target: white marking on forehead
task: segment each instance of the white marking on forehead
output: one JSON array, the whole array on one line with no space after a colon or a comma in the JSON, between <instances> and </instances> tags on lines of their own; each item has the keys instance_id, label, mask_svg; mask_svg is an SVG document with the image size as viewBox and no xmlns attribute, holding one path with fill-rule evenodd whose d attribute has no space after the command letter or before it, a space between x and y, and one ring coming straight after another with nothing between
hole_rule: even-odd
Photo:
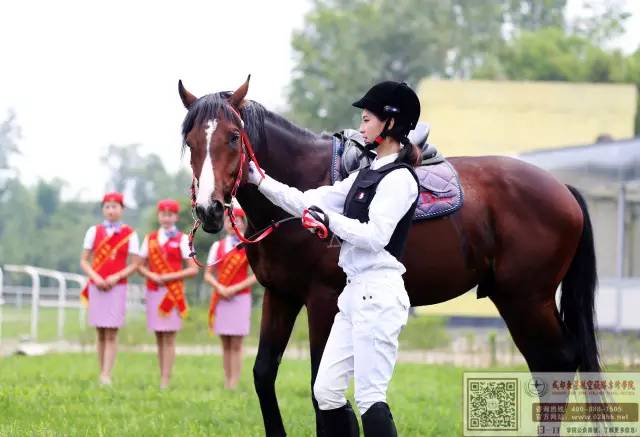
<instances>
[{"instance_id":1,"label":"white marking on forehead","mask_svg":"<svg viewBox=\"0 0 640 437\"><path fill-rule=\"evenodd\" d=\"M198 182L198 188L196 198L196 203L201 206L208 207L211 203L211 196L215 187L215 181L212 162L210 154L211 140L214 133L217 127L217 119L208 120L206 130L205 128L206 142L206 155Z\"/></svg>"},{"instance_id":2,"label":"white marking on forehead","mask_svg":"<svg viewBox=\"0 0 640 437\"><path fill-rule=\"evenodd\" d=\"M206 139L207 151L207 155L209 152L210 144L212 136L215 131L217 127L217 119L212 119L214 120L208 120L207 124L207 128L205 129Z\"/></svg>"}]
</instances>

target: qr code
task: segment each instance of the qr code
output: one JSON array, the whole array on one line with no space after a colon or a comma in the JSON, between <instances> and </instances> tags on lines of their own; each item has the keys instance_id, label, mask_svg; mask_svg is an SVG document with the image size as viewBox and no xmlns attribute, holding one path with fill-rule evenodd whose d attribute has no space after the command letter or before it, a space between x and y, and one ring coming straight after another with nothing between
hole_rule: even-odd
<instances>
[{"instance_id":1,"label":"qr code","mask_svg":"<svg viewBox=\"0 0 640 437\"><path fill-rule=\"evenodd\" d=\"M501 431L518 430L518 380L505 378L468 378L467 383L467 399L467 430Z\"/></svg>"}]
</instances>

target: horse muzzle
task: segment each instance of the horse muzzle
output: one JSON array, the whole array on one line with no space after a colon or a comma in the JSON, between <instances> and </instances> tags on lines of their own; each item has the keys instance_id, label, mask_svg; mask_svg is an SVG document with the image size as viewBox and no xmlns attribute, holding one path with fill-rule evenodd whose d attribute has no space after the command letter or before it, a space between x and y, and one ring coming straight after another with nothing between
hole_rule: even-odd
<instances>
[{"instance_id":1,"label":"horse muzzle","mask_svg":"<svg viewBox=\"0 0 640 437\"><path fill-rule=\"evenodd\" d=\"M223 216L224 218L224 208L221 202L217 201L213 201L210 205L206 206L197 205L195 209L196 215L202 224L202 228L206 233L216 234L222 230L224 223Z\"/></svg>"}]
</instances>

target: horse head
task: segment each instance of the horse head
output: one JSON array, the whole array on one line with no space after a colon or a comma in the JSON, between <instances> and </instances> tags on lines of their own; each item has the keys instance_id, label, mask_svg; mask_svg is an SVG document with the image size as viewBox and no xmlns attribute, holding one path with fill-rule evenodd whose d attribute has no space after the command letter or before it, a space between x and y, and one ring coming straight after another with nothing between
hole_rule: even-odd
<instances>
[{"instance_id":1,"label":"horse head","mask_svg":"<svg viewBox=\"0 0 640 437\"><path fill-rule=\"evenodd\" d=\"M187 90L179 80L179 95L188 112L182 124L183 145L189 149L193 178L192 190L195 212L205 231L209 233L218 233L223 227L225 205L229 205L232 199L232 191L241 167L245 167L242 171L245 176L247 161L243 159L243 122L239 114L249 87L249 79L234 92L222 92L208 95L198 98Z\"/></svg>"}]
</instances>

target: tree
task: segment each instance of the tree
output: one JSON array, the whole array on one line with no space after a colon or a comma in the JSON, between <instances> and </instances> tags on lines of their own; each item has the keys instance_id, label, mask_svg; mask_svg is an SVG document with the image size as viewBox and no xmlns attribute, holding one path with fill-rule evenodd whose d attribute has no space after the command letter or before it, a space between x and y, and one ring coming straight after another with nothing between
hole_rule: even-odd
<instances>
[{"instance_id":1,"label":"tree","mask_svg":"<svg viewBox=\"0 0 640 437\"><path fill-rule=\"evenodd\" d=\"M139 144L131 144L129 145L110 145L103 158L109 168L110 176L107 188L127 193L133 196L136 206L140 208L154 205L157 200L163 197L176 197L185 195L191 179L190 175L183 170L174 175L168 173L159 156L153 153L146 155L141 154Z\"/></svg>"},{"instance_id":2,"label":"tree","mask_svg":"<svg viewBox=\"0 0 640 437\"><path fill-rule=\"evenodd\" d=\"M0 169L9 169L9 161L12 155L19 153L17 142L21 135L20 127L18 125L16 121L16 115L14 111L10 109L7 119L0 124Z\"/></svg>"},{"instance_id":3,"label":"tree","mask_svg":"<svg viewBox=\"0 0 640 437\"><path fill-rule=\"evenodd\" d=\"M619 0L590 0L585 2L583 8L587 13L581 15L572 22L568 24L567 28L570 33L581 36L587 39L597 46L603 47L610 41L624 34L625 29L624 25L626 20L630 18L631 14L625 11L623 7L623 3Z\"/></svg>"},{"instance_id":4,"label":"tree","mask_svg":"<svg viewBox=\"0 0 640 437\"><path fill-rule=\"evenodd\" d=\"M32 192L26 187L22 185L18 179L11 179L7 182L0 212L0 264L10 263L19 264L28 262L30 253L33 249L33 239L36 233L36 219L38 215L38 208Z\"/></svg>"},{"instance_id":5,"label":"tree","mask_svg":"<svg viewBox=\"0 0 640 437\"><path fill-rule=\"evenodd\" d=\"M496 63L486 65L475 72L474 78L485 79L531 80L606 83L634 83L640 91L640 49L626 58L619 50L607 51L596 44L585 36L577 34L570 34L558 28L546 28L533 32L523 32L502 49L496 57ZM640 132L640 99L636 110L635 133Z\"/></svg>"},{"instance_id":6,"label":"tree","mask_svg":"<svg viewBox=\"0 0 640 437\"><path fill-rule=\"evenodd\" d=\"M606 82L623 80L625 59L619 52L608 53L584 37L576 35L568 35L560 28L546 28L535 32L523 32L500 51L497 57L499 64L499 71L478 69L473 77L480 78L501 78L513 80L536 80L586 82Z\"/></svg>"},{"instance_id":7,"label":"tree","mask_svg":"<svg viewBox=\"0 0 640 437\"><path fill-rule=\"evenodd\" d=\"M65 183L63 180L56 178L53 181L49 182L42 180L38 181L35 190L36 201L39 208L39 214L37 218L37 225L39 229L49 223L52 215L56 212L61 201L60 197L61 191Z\"/></svg>"},{"instance_id":8,"label":"tree","mask_svg":"<svg viewBox=\"0 0 640 437\"><path fill-rule=\"evenodd\" d=\"M312 9L305 18L304 27L293 34L292 43L295 60L294 70L288 93L290 107L289 116L301 125L317 130L334 130L355 125L359 114L348 104L359 98L373 83L386 79L403 80L414 86L425 77L433 76L457 78L468 78L477 70L497 63L495 56L504 46L509 27L514 35L521 30L536 30L551 26L561 26L566 0L487 0L479 1L457 0L314 0Z\"/></svg>"},{"instance_id":9,"label":"tree","mask_svg":"<svg viewBox=\"0 0 640 437\"><path fill-rule=\"evenodd\" d=\"M327 129L332 130L352 126L359 114L348 104L357 99L375 82L386 79L403 80L414 86L425 76L465 77L474 66L482 62L483 54L500 41L502 6L502 0L492 0L480 2L468 2L461 0L352 0L315 0L312 11L306 16L304 28L294 34L292 41L295 58L295 67L289 89L290 116L300 124L318 130Z\"/></svg>"},{"instance_id":10,"label":"tree","mask_svg":"<svg viewBox=\"0 0 640 437\"><path fill-rule=\"evenodd\" d=\"M15 173L10 164L10 160L12 156L19 153L19 149L17 143L21 135L19 126L16 121L16 115L14 111L10 109L7 119L0 123L0 203L2 200L2 196L7 187L7 181L13 177Z\"/></svg>"},{"instance_id":11,"label":"tree","mask_svg":"<svg viewBox=\"0 0 640 437\"><path fill-rule=\"evenodd\" d=\"M553 27L560 28L564 27L564 12L567 0L508 0L505 5L506 11L506 16L505 21L512 30L533 31L549 27Z\"/></svg>"}]
</instances>

